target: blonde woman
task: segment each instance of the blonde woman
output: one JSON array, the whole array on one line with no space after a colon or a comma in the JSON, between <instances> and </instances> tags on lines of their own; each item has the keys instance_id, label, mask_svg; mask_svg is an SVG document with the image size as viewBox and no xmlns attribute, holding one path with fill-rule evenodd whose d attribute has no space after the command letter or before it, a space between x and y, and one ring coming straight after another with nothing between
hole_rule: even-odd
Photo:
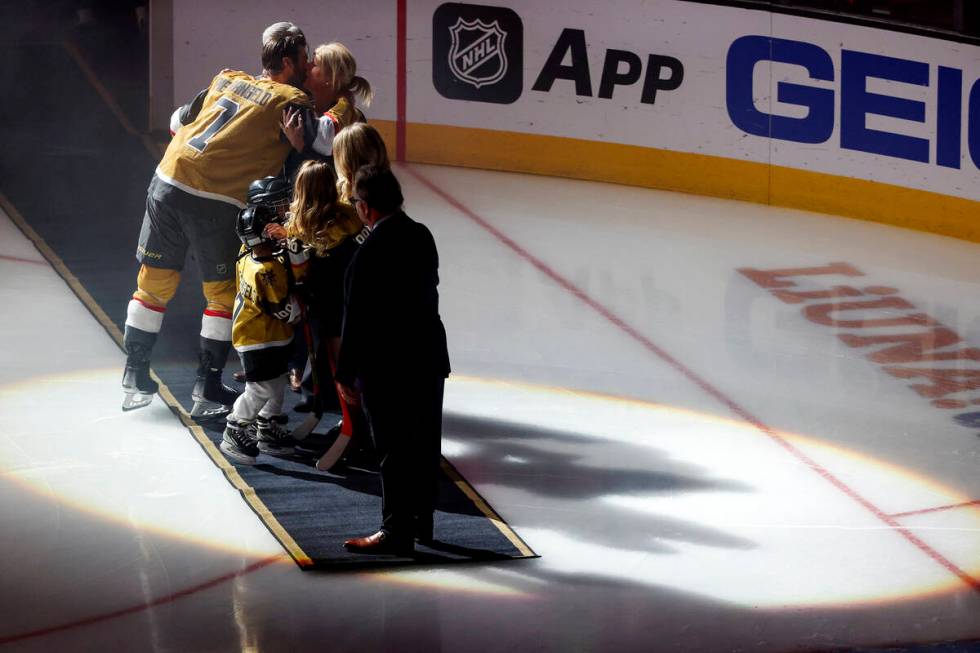
<instances>
[{"instance_id":1,"label":"blonde woman","mask_svg":"<svg viewBox=\"0 0 980 653\"><path fill-rule=\"evenodd\" d=\"M339 202L335 177L330 164L322 161L305 161L297 173L289 217L285 225L285 235L289 238L294 274L303 283L308 309L307 314L314 339L313 344L318 354L318 379L330 379L329 367L319 364L333 358L339 346L343 306L343 286L344 272L357 248L364 227L350 207ZM309 391L312 385L309 373L303 382L304 400L301 404L304 408L316 409Z\"/></svg>"},{"instance_id":2,"label":"blonde woman","mask_svg":"<svg viewBox=\"0 0 980 653\"><path fill-rule=\"evenodd\" d=\"M366 165L372 165L389 170L390 164L385 143L377 129L366 123L357 123L341 131L333 140L334 163L338 178L337 187L341 203L350 204L352 182L357 170Z\"/></svg>"},{"instance_id":3,"label":"blonde woman","mask_svg":"<svg viewBox=\"0 0 980 653\"><path fill-rule=\"evenodd\" d=\"M333 140L337 134L350 125L365 122L365 116L357 106L358 98L364 106L369 106L373 98L373 89L367 80L356 74L356 60L348 48L340 43L334 42L318 46L314 52L312 64L306 79L306 87L313 98L318 118L315 127L316 135L311 147L313 152L324 157L331 157ZM297 113L287 115L283 125L296 128L286 131L291 143L297 151L303 152L303 134L306 129L301 116Z\"/></svg>"}]
</instances>

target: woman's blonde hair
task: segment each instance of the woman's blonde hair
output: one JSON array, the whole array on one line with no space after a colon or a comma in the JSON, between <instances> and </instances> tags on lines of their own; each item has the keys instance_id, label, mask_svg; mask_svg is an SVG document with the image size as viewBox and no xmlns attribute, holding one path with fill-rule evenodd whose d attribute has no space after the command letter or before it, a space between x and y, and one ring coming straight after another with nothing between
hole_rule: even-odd
<instances>
[{"instance_id":1,"label":"woman's blonde hair","mask_svg":"<svg viewBox=\"0 0 980 653\"><path fill-rule=\"evenodd\" d=\"M338 178L337 185L340 197L345 201L349 201L351 184L358 169L369 164L388 169L390 164L384 141L377 129L366 123L355 123L341 130L335 137L333 143L333 156Z\"/></svg>"},{"instance_id":2,"label":"woman's blonde hair","mask_svg":"<svg viewBox=\"0 0 980 653\"><path fill-rule=\"evenodd\" d=\"M322 256L333 244L328 237L328 229L339 214L337 205L338 197L335 176L328 162L310 160L303 163L299 170L295 181L293 200L290 205L290 216L285 225L288 237L298 239L313 248L318 256Z\"/></svg>"},{"instance_id":3,"label":"woman's blonde hair","mask_svg":"<svg viewBox=\"0 0 980 653\"><path fill-rule=\"evenodd\" d=\"M373 98L373 90L369 82L361 76L356 75L356 62L354 56L346 46L337 42L319 45L314 52L314 64L330 71L332 84L337 93L349 92L359 96L363 105L369 106Z\"/></svg>"}]
</instances>

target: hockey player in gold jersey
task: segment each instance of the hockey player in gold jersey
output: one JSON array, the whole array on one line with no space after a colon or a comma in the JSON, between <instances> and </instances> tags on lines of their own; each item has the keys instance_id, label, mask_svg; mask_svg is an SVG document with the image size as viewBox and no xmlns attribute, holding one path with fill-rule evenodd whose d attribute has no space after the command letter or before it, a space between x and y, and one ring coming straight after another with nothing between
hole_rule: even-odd
<instances>
[{"instance_id":1,"label":"hockey player in gold jersey","mask_svg":"<svg viewBox=\"0 0 980 653\"><path fill-rule=\"evenodd\" d=\"M218 74L203 94L196 116L189 124L179 126L156 171L159 179L193 194L213 198L244 207L245 191L252 180L278 172L291 146L281 135L280 125L285 108L312 108L303 90L265 78L255 78L243 72L226 70ZM178 120L190 118L193 103L183 118L178 113Z\"/></svg>"},{"instance_id":2,"label":"hockey player in gold jersey","mask_svg":"<svg viewBox=\"0 0 980 653\"><path fill-rule=\"evenodd\" d=\"M231 345L234 263L239 244L234 227L238 212L244 207L249 182L279 172L291 147L282 130L288 121L315 123L313 108L302 88L309 64L307 44L302 31L291 23L276 23L264 31L262 51L263 76L255 77L242 72L223 70L194 100L176 111L170 125L174 135L149 185L146 210L136 255L141 264L136 291L128 305L125 334L127 360L123 378L124 410L148 405L158 386L149 376L150 354L162 324L167 305L176 292L188 247L192 250L200 266L206 305L202 319L198 373L192 396L194 417L225 414L238 393L221 384L221 374ZM315 136L311 128L307 140L311 144Z\"/></svg>"}]
</instances>

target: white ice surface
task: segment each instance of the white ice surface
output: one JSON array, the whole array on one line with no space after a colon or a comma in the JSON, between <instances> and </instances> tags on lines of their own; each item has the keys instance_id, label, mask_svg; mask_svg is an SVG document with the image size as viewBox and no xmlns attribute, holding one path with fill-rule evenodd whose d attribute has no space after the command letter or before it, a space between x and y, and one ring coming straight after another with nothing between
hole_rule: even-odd
<instances>
[{"instance_id":1,"label":"white ice surface","mask_svg":"<svg viewBox=\"0 0 980 653\"><path fill-rule=\"evenodd\" d=\"M542 558L510 564L335 575L301 573L177 419L157 398L148 409L122 414L118 383L124 355L61 279L8 219L0 220L0 304L6 308L0 357L0 506L1 643L11 650L145 650L568 650L785 650L980 638L980 593L967 582L980 578L980 509L974 506L896 518L882 516L980 499L977 435L838 340L834 331L813 324L739 275L736 268L804 267L846 260L866 272L861 285L888 285L980 347L980 245L831 217L621 186L448 168L399 167L409 214L430 225L440 249L442 306L455 371L446 395L446 455ZM413 171L450 195L605 309L603 316L419 181ZM611 315L678 363L672 366L610 319Z\"/></svg>"}]
</instances>

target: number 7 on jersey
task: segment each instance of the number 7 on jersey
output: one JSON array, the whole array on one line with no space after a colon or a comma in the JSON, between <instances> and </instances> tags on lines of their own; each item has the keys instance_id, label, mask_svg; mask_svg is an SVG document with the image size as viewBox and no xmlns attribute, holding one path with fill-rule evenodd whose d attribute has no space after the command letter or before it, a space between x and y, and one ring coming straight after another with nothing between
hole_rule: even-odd
<instances>
[{"instance_id":1,"label":"number 7 on jersey","mask_svg":"<svg viewBox=\"0 0 980 653\"><path fill-rule=\"evenodd\" d=\"M201 153L203 153L208 144L213 137L235 116L239 109L239 104L225 97L220 97L213 106L219 112L202 133L188 140L186 144Z\"/></svg>"}]
</instances>

